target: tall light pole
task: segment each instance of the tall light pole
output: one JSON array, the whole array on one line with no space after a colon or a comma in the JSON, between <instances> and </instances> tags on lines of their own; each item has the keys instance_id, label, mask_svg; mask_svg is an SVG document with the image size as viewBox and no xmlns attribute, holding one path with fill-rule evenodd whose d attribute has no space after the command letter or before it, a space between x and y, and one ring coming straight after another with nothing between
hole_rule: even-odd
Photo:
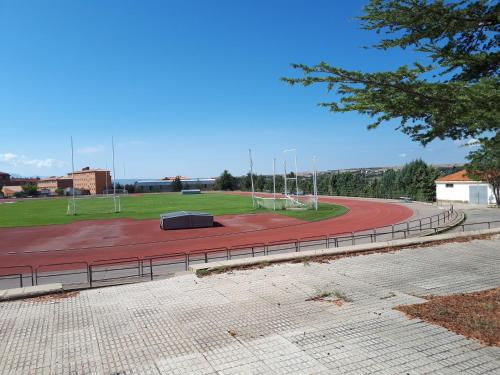
<instances>
[{"instance_id":1,"label":"tall light pole","mask_svg":"<svg viewBox=\"0 0 500 375\"><path fill-rule=\"evenodd\" d=\"M252 202L253 208L256 208L255 199L255 195L253 177L253 162L252 158L251 149L249 149L249 153L250 171L251 184L252 194Z\"/></svg>"},{"instance_id":2,"label":"tall light pole","mask_svg":"<svg viewBox=\"0 0 500 375\"><path fill-rule=\"evenodd\" d=\"M276 187L275 174L276 158L273 158L273 210L276 210Z\"/></svg>"},{"instance_id":3,"label":"tall light pole","mask_svg":"<svg viewBox=\"0 0 500 375\"><path fill-rule=\"evenodd\" d=\"M71 135L71 148L72 168L72 201L73 215L76 215L75 195L75 191L74 172L75 172L74 165L74 152L73 139Z\"/></svg>"},{"instance_id":4,"label":"tall light pole","mask_svg":"<svg viewBox=\"0 0 500 375\"><path fill-rule=\"evenodd\" d=\"M298 174L297 162L297 158L296 149L287 149L282 151L285 154L289 152L295 152L294 158L295 166L295 174L296 190L296 194L297 200L298 202L298 179L297 172ZM285 172L285 177L286 175L286 170ZM286 159L285 161L286 164ZM286 156L284 157L286 158Z\"/></svg>"},{"instance_id":5,"label":"tall light pole","mask_svg":"<svg viewBox=\"0 0 500 375\"><path fill-rule=\"evenodd\" d=\"M287 189L287 177L286 164L286 160L284 160L284 188L285 196L289 195L288 194Z\"/></svg>"},{"instance_id":6,"label":"tall light pole","mask_svg":"<svg viewBox=\"0 0 500 375\"><path fill-rule=\"evenodd\" d=\"M313 156L313 186L314 198L314 202L315 210L318 210L318 200L317 181L317 177L316 160L316 156Z\"/></svg>"},{"instance_id":7,"label":"tall light pole","mask_svg":"<svg viewBox=\"0 0 500 375\"><path fill-rule=\"evenodd\" d=\"M116 182L115 163L115 156L114 143L114 139L112 135L112 152L113 180L113 196L114 206L114 210L115 214L117 212L116 197Z\"/></svg>"}]
</instances>

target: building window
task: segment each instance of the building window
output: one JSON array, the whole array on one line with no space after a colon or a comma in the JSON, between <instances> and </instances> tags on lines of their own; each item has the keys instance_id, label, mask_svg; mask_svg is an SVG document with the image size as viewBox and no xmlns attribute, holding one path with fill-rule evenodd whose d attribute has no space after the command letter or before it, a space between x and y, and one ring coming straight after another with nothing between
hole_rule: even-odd
<instances>
[{"instance_id":1,"label":"building window","mask_svg":"<svg viewBox=\"0 0 500 375\"><path fill-rule=\"evenodd\" d=\"M448 183L444 186L447 188L453 188L454 186L454 184L450 183Z\"/></svg>"}]
</instances>

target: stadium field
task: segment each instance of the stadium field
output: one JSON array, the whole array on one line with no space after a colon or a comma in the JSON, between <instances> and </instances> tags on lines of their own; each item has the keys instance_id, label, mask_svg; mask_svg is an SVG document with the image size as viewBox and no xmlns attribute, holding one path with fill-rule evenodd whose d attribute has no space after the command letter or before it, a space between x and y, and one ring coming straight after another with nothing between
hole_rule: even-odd
<instances>
[{"instance_id":1,"label":"stadium field","mask_svg":"<svg viewBox=\"0 0 500 375\"><path fill-rule=\"evenodd\" d=\"M76 199L76 206L77 215L67 215L68 198L31 199L27 199L5 203L0 202L0 227L9 227L32 226L54 224L64 224L82 220L111 219L119 218L148 219L158 218L161 213L177 211L205 211L217 216L225 215L269 213L274 211L252 208L251 198L247 196L219 193L209 193L197 195L181 195L177 193L165 193L122 196L120 200L122 209L120 213L113 213L113 202L111 198ZM285 215L306 221L317 221L341 215L347 212L347 208L339 205L324 203L320 203L317 211L310 210L298 211L275 211L276 214Z\"/></svg>"}]
</instances>

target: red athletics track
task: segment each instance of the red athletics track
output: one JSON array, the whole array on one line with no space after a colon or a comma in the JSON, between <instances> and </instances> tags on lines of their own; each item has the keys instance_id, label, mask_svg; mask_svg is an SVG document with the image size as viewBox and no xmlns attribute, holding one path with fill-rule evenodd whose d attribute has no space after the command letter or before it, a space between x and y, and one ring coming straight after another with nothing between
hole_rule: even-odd
<instances>
[{"instance_id":1,"label":"red athletics track","mask_svg":"<svg viewBox=\"0 0 500 375\"><path fill-rule=\"evenodd\" d=\"M316 222L307 222L274 213L239 215L227 215L214 218L223 226L212 228L170 231L162 231L159 227L159 220L143 220L121 219L102 221L82 221L69 224L16 228L0 228L0 267L23 265L37 266L43 264L84 261L89 263L99 260L167 254L274 241L282 241L329 234L336 234L361 230L398 223L412 217L412 212L409 208L397 204L368 201L321 197L320 201L343 205L349 209L347 213L338 217Z\"/></svg>"}]
</instances>

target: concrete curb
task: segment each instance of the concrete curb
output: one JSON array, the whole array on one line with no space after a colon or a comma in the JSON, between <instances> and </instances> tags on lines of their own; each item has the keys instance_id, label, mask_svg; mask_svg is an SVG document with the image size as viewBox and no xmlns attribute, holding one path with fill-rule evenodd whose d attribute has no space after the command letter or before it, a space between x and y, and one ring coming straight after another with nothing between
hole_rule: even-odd
<instances>
[{"instance_id":1,"label":"concrete curb","mask_svg":"<svg viewBox=\"0 0 500 375\"><path fill-rule=\"evenodd\" d=\"M194 273L207 273L218 270L235 268L243 266L251 266L266 263L278 263L312 257L342 255L360 253L389 248L402 248L415 245L419 245L448 240L486 235L500 234L500 228L494 228L492 229L480 230L457 233L450 233L440 234L432 236L386 241L368 244L355 245L336 248L329 248L282 254L269 255L256 257L230 260L190 265L189 270Z\"/></svg>"},{"instance_id":2,"label":"concrete curb","mask_svg":"<svg viewBox=\"0 0 500 375\"><path fill-rule=\"evenodd\" d=\"M59 293L63 292L63 288L61 283L56 283L50 284L41 285L19 288L8 289L4 290L0 290L0 301L6 301L18 299L29 298L43 295Z\"/></svg>"}]
</instances>

